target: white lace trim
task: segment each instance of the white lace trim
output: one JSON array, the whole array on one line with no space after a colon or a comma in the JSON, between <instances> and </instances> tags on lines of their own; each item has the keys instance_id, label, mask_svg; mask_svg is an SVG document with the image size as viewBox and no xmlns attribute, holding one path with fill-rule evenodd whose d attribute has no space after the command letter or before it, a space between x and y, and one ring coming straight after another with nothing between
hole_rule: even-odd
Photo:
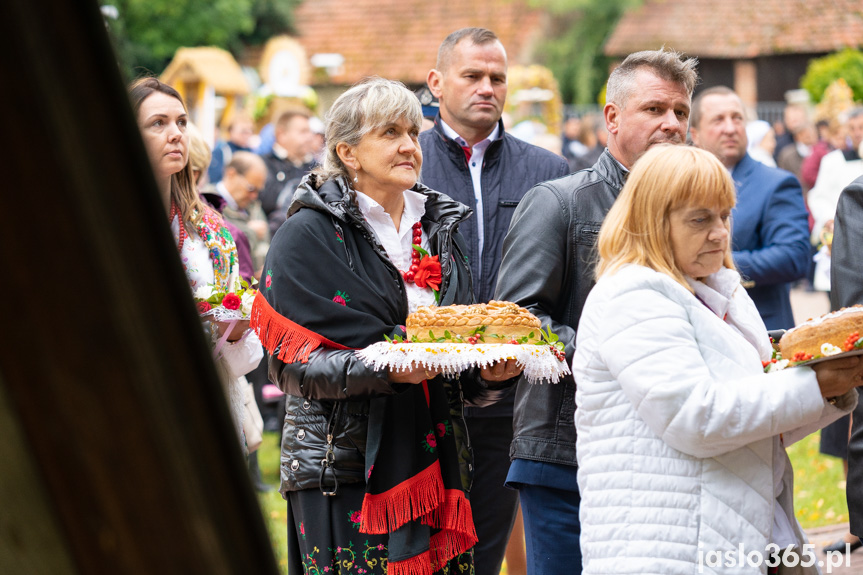
<instances>
[{"instance_id":1,"label":"white lace trim","mask_svg":"<svg viewBox=\"0 0 863 575\"><path fill-rule=\"evenodd\" d=\"M545 382L558 383L562 377L570 373L565 361L561 361L552 354L548 345L483 344L435 343L401 343L379 342L354 353L367 365L377 369L387 368L397 370L409 369L412 363L425 367L442 370L445 375L453 376L471 367L485 367L498 361L513 358L524 368L524 377L531 383L540 383Z\"/></svg>"}]
</instances>

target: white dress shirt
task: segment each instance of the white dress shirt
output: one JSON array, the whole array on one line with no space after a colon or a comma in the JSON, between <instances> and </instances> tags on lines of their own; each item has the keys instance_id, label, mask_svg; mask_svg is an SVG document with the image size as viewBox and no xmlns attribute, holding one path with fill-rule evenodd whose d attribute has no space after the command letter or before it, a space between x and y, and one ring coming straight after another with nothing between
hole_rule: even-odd
<instances>
[{"instance_id":1,"label":"white dress shirt","mask_svg":"<svg viewBox=\"0 0 863 575\"><path fill-rule=\"evenodd\" d=\"M406 272L410 269L412 256L413 226L424 215L426 196L407 189L404 193L404 207L398 231L391 217L380 204L367 195L360 192L356 192L359 209L392 262L401 272ZM413 313L419 306L435 304L434 292L429 288L421 288L412 282L405 282L409 307L409 313ZM423 230L421 248L429 250L429 239Z\"/></svg>"},{"instance_id":2,"label":"white dress shirt","mask_svg":"<svg viewBox=\"0 0 863 575\"><path fill-rule=\"evenodd\" d=\"M477 230L478 252L480 259L480 271L482 275L482 256L484 245L484 216L481 177L484 155L491 143L499 137L499 125L497 124L488 137L471 147L471 156L468 161L468 165L471 176L475 200L474 216L477 222ZM441 119L441 125L444 133L462 147L468 147L468 143ZM482 278L476 278L474 283L479 284Z\"/></svg>"}]
</instances>

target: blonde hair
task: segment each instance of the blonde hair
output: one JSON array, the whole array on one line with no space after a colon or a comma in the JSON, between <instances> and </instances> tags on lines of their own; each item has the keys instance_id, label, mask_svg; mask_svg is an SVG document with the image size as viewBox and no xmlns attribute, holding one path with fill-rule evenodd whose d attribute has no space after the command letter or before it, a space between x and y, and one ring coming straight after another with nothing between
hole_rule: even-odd
<instances>
[{"instance_id":1,"label":"blonde hair","mask_svg":"<svg viewBox=\"0 0 863 575\"><path fill-rule=\"evenodd\" d=\"M196 125L189 121L187 124L187 133L189 140L189 163L192 170L202 173L206 172L211 162L212 156L212 152L203 135Z\"/></svg>"},{"instance_id":2,"label":"blonde hair","mask_svg":"<svg viewBox=\"0 0 863 575\"><path fill-rule=\"evenodd\" d=\"M661 145L650 148L635 164L620 195L605 219L600 232L598 242L599 262L596 269L596 278L609 274L630 263L644 266L669 275L688 290L692 291L682 271L674 261L669 216L673 211L690 206L716 206L721 210L730 210L736 203L736 193L732 178L720 161L711 153L697 148L680 145ZM730 241L723 262L726 268L734 269Z\"/></svg>"},{"instance_id":3,"label":"blonde hair","mask_svg":"<svg viewBox=\"0 0 863 575\"><path fill-rule=\"evenodd\" d=\"M326 147L322 166L314 171L323 181L340 175L350 179L349 171L337 154L336 147L342 142L355 147L367 133L404 118L420 133L423 117L420 103L416 96L400 82L376 77L371 77L354 86L341 95L334 103L326 115L325 122L325 135Z\"/></svg>"}]
</instances>

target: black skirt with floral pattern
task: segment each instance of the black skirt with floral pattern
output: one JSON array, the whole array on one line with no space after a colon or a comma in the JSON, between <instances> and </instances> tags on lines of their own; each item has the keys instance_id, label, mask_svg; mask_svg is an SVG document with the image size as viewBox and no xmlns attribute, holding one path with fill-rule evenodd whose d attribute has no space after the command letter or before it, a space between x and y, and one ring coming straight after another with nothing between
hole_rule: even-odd
<instances>
[{"instance_id":1,"label":"black skirt with floral pattern","mask_svg":"<svg viewBox=\"0 0 863 575\"><path fill-rule=\"evenodd\" d=\"M365 484L339 485L337 496L324 496L319 490L305 490L287 493L288 572L292 575L304 574L309 575L385 575L387 571L387 535L372 535L359 532L362 503L365 492ZM473 554L471 550L454 558L438 573L442 575L474 575Z\"/></svg>"}]
</instances>

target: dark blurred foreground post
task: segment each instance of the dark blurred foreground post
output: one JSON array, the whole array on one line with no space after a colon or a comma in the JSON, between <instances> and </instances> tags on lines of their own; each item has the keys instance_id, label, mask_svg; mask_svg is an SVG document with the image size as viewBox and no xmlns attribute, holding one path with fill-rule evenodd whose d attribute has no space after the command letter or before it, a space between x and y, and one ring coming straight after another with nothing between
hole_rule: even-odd
<instances>
[{"instance_id":1,"label":"dark blurred foreground post","mask_svg":"<svg viewBox=\"0 0 863 575\"><path fill-rule=\"evenodd\" d=\"M4 0L0 5L0 78L4 138L0 250L0 266L4 297L0 353L0 574L109 574L268 574L277 572L266 531L195 310L96 1L92 0Z\"/></svg>"}]
</instances>

